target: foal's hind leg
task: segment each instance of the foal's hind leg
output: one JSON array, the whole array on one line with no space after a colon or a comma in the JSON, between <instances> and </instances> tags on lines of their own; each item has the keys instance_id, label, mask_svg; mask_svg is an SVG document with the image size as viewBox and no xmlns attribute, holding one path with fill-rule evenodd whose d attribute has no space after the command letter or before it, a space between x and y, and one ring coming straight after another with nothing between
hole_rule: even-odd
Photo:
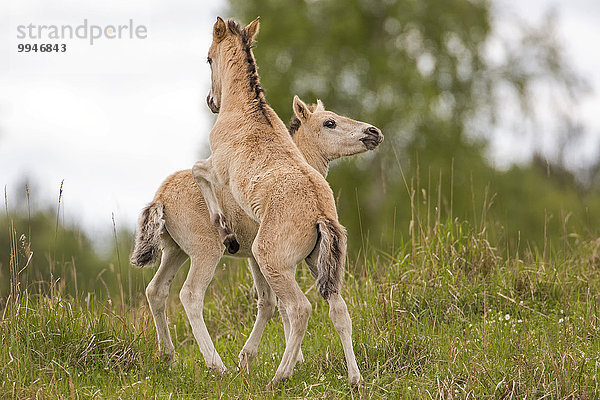
<instances>
[{"instance_id":1,"label":"foal's hind leg","mask_svg":"<svg viewBox=\"0 0 600 400\"><path fill-rule=\"evenodd\" d=\"M172 362L174 358L174 347L170 335L165 310L170 285L179 268L187 258L187 254L180 249L179 247L167 233L163 233L161 237L162 251L162 256L160 265L157 271L147 287L146 294L151 312L153 316L157 332L158 343L160 352L168 361Z\"/></svg>"},{"instance_id":2,"label":"foal's hind leg","mask_svg":"<svg viewBox=\"0 0 600 400\"><path fill-rule=\"evenodd\" d=\"M352 322L345 302L339 293L330 294L328 301L330 307L329 316L341 340L346 361L348 371L349 385L355 388L364 382L359 370L353 348L352 341Z\"/></svg>"},{"instance_id":3,"label":"foal's hind leg","mask_svg":"<svg viewBox=\"0 0 600 400\"><path fill-rule=\"evenodd\" d=\"M329 312L329 316L341 340L348 370L349 383L352 387L356 387L362 383L363 379L359 370L353 348L352 339L352 322L345 302L339 293L333 293L327 300L330 308ZM317 247L310 256L305 259L312 275L316 277L316 267L319 252Z\"/></svg>"},{"instance_id":4,"label":"foal's hind leg","mask_svg":"<svg viewBox=\"0 0 600 400\"><path fill-rule=\"evenodd\" d=\"M192 171L194 179L201 191L205 200L210 216L211 223L217 228L220 238L230 254L235 254L239 249L239 244L231 228L230 228L213 190L213 186L214 178L212 172L212 163L210 157L209 159L197 161L193 166Z\"/></svg>"},{"instance_id":5,"label":"foal's hind leg","mask_svg":"<svg viewBox=\"0 0 600 400\"><path fill-rule=\"evenodd\" d=\"M203 318L203 305L206 290L213 277L216 266L223 253L222 246L215 242L197 246L197 253L191 255L191 264L188 276L180 292L180 298L190 322L194 336L202 353L208 367L216 369L219 373L224 373L226 369L212 341Z\"/></svg>"},{"instance_id":6,"label":"foal's hind leg","mask_svg":"<svg viewBox=\"0 0 600 400\"><path fill-rule=\"evenodd\" d=\"M287 313L283 304L279 304L279 312L281 316L282 321L284 330L284 335L286 343L289 339L291 329L289 317L288 317ZM301 347L298 351L297 362L301 363L305 362Z\"/></svg>"},{"instance_id":7,"label":"foal's hind leg","mask_svg":"<svg viewBox=\"0 0 600 400\"><path fill-rule=\"evenodd\" d=\"M258 298L257 304L258 308L257 317L251 333L239 354L239 363L242 368L249 370L249 365L256 355L258 351L258 346L267 323L272 317L274 313L277 301L275 294L267 282L258 265L254 258L249 258L248 260Z\"/></svg>"}]
</instances>

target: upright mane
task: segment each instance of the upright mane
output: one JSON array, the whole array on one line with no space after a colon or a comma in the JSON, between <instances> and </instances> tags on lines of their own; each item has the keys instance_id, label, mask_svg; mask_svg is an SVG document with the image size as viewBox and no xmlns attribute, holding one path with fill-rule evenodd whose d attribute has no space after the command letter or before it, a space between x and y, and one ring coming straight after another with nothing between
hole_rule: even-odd
<instances>
[{"instance_id":1,"label":"upright mane","mask_svg":"<svg viewBox=\"0 0 600 400\"><path fill-rule=\"evenodd\" d=\"M298 130L301 124L301 122L298 118L298 117L294 115L291 119L289 123L288 131L291 137L292 136L298 131ZM317 104L312 104L308 105L308 107L309 111L310 109L310 112L314 112L317 107Z\"/></svg>"},{"instance_id":2,"label":"upright mane","mask_svg":"<svg viewBox=\"0 0 600 400\"><path fill-rule=\"evenodd\" d=\"M251 49L253 48L253 42L252 38L245 29L242 28L239 23L231 19L227 19L227 27L231 33L240 37L241 39L243 49L246 55L247 67L247 74L251 92L254 92L254 99L258 108L265 118L267 122L271 125L271 122L268 116L266 105L268 105L259 77L255 60Z\"/></svg>"}]
</instances>

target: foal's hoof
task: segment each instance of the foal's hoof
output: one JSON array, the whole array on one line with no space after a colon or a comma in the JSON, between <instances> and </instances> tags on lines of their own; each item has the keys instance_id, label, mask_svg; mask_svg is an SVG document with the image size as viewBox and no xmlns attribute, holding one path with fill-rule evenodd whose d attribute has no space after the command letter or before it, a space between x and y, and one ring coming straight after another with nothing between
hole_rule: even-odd
<instances>
[{"instance_id":1,"label":"foal's hoof","mask_svg":"<svg viewBox=\"0 0 600 400\"><path fill-rule=\"evenodd\" d=\"M278 378L274 377L267 386L266 389L269 390L273 391L278 389L281 388L288 379L289 378Z\"/></svg>"},{"instance_id":2,"label":"foal's hoof","mask_svg":"<svg viewBox=\"0 0 600 400\"><path fill-rule=\"evenodd\" d=\"M161 352L160 354L159 352L159 359L170 367L174 367L177 363L177 361L174 353L165 353Z\"/></svg>"},{"instance_id":3,"label":"foal's hoof","mask_svg":"<svg viewBox=\"0 0 600 400\"><path fill-rule=\"evenodd\" d=\"M256 356L256 352L252 352L244 348L240 351L238 358L239 358L239 368L247 373L249 373L250 368L250 365L252 361L255 357Z\"/></svg>"},{"instance_id":4,"label":"foal's hoof","mask_svg":"<svg viewBox=\"0 0 600 400\"><path fill-rule=\"evenodd\" d=\"M225 237L225 238L223 242L229 254L234 254L238 252L240 247L239 243L236 238L234 234L230 234Z\"/></svg>"},{"instance_id":5,"label":"foal's hoof","mask_svg":"<svg viewBox=\"0 0 600 400\"><path fill-rule=\"evenodd\" d=\"M213 370L222 376L226 374L228 371L228 369L223 365L214 365L208 367Z\"/></svg>"},{"instance_id":6,"label":"foal's hoof","mask_svg":"<svg viewBox=\"0 0 600 400\"><path fill-rule=\"evenodd\" d=\"M364 383L364 381L363 377L359 374L357 376L349 377L349 383L352 389L358 390Z\"/></svg>"}]
</instances>

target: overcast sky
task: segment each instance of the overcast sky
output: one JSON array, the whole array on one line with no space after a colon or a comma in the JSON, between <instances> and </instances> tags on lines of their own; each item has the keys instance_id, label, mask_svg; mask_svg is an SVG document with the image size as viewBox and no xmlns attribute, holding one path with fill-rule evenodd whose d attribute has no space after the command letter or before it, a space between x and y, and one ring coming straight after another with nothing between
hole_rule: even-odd
<instances>
[{"instance_id":1,"label":"overcast sky","mask_svg":"<svg viewBox=\"0 0 600 400\"><path fill-rule=\"evenodd\" d=\"M7 186L9 209L17 199L14 193L26 176L32 183L32 199L39 204L57 204L60 182L64 180L63 198L65 221L80 221L94 237L111 230L113 211L118 225L133 228L138 213L152 198L161 181L172 172L191 167L203 148L213 118L205 104L209 75L206 57L219 2L189 1L152 1L10 0L8 11L6 2L2 3L3 28L1 34L3 64L0 68L0 185ZM68 44L66 53L17 53L17 43L40 42L35 40L17 40L17 25L82 25L84 21L101 26L127 24L131 18L135 25L145 25L148 31L147 39L99 39L92 46L84 39L58 41Z\"/></svg>"},{"instance_id":2,"label":"overcast sky","mask_svg":"<svg viewBox=\"0 0 600 400\"><path fill-rule=\"evenodd\" d=\"M81 223L94 239L111 230L111 214L115 213L116 225L133 229L140 210L150 201L162 180L172 172L189 167L201 156L213 118L205 104L209 83L209 68L205 61L213 23L223 6L223 1L175 0L93 1L71 0L9 0L0 4L0 185L7 188L9 208L15 208L21 183L26 177L32 184L33 203L56 205L60 183L64 180L63 207L65 220ZM597 49L600 36L600 2L579 0L561 1L526 0L517 2L506 1L519 15L537 22L552 5L558 10L560 39L576 70L588 78L597 91L582 101L580 111L585 124L600 135L600 53ZM40 43L35 40L17 39L17 26L22 25L81 25L85 18L89 25L102 26L132 24L147 28L147 38L99 39L91 46L88 39L56 40L50 42L68 44L65 53L17 53L18 43ZM494 140L496 156L509 161L517 145L514 140Z\"/></svg>"},{"instance_id":3,"label":"overcast sky","mask_svg":"<svg viewBox=\"0 0 600 400\"><path fill-rule=\"evenodd\" d=\"M600 53L597 49L600 41L600 0L522 0L518 1L506 0L495 1L498 18L495 19L497 36L510 37L514 33L515 21L522 20L535 26L540 25L549 13L555 14L558 25L555 32L547 32L557 41L565 59L574 72L586 80L587 94L578 99L578 105L571 116L575 122L580 122L585 126L587 135L575 145L570 158L566 160L569 167L575 170L596 161L599 156L600 142ZM518 126L512 133L500 131L492 138L491 147L494 163L500 167L505 167L514 162L526 161L530 158L533 141L547 153L551 150L556 151L556 138L553 131L556 127L556 109L552 106L563 101L557 93L543 86L534 96L534 102L537 106L538 120L536 126L528 128L537 132L528 134L527 129L520 130ZM504 106L510 112L511 106Z\"/></svg>"}]
</instances>

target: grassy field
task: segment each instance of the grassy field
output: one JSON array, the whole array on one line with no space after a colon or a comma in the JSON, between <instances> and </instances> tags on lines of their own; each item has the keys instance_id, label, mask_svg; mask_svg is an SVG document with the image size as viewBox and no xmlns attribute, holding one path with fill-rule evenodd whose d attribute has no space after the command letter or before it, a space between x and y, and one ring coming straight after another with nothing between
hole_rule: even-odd
<instances>
[{"instance_id":1,"label":"grassy field","mask_svg":"<svg viewBox=\"0 0 600 400\"><path fill-rule=\"evenodd\" d=\"M353 319L355 350L366 385L356 392L349 390L341 345L327 314L327 304L319 298L305 267L298 270L298 280L314 305L303 347L306 363L297 366L293 378L275 391L266 389L284 350L283 329L278 315L268 324L258 355L249 374L237 369L237 355L251 329L257 307L250 275L243 262L219 268L205 301L205 320L229 372L220 377L206 368L176 294L178 289L174 284L168 314L178 359L172 369L158 358L153 322L141 293L136 294L137 307L123 308L111 300L82 294L77 298L62 295L58 286L49 284L43 295L32 295L25 289L15 289L2 311L0 325L0 398L147 398L468 398L598 398L600 394L600 340L598 307L600 302L600 241L588 241L575 237L566 238L560 249L528 250L520 254L500 253L487 242L485 234L456 221L421 230L391 255L373 250L349 261L343 290Z\"/></svg>"}]
</instances>

